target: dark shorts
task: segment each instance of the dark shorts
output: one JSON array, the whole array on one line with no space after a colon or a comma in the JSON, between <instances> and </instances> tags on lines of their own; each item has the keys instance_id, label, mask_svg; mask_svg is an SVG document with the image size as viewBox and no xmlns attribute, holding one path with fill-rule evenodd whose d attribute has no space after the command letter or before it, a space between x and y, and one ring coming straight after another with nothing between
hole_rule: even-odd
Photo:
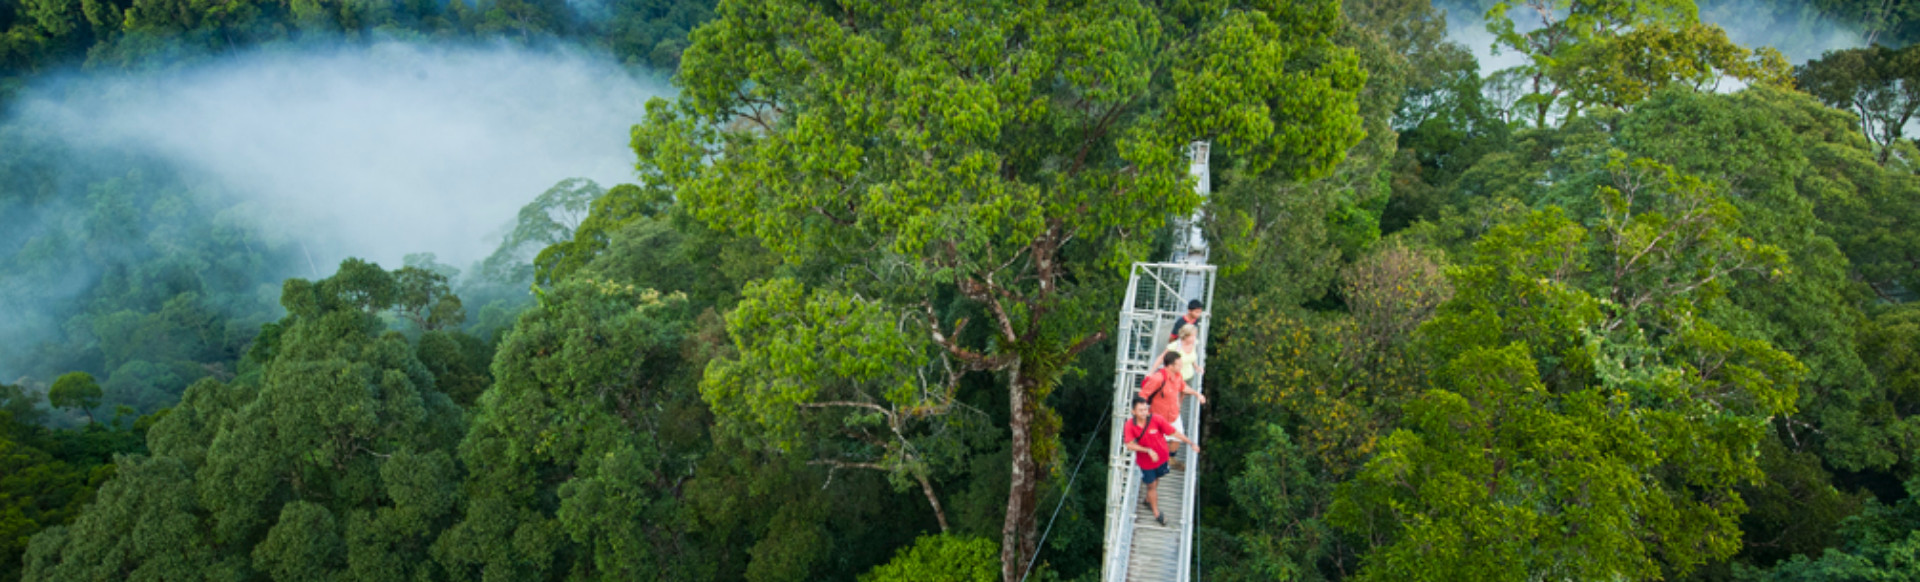
<instances>
[{"instance_id":1,"label":"dark shorts","mask_svg":"<svg viewBox=\"0 0 1920 582\"><path fill-rule=\"evenodd\" d=\"M1171 472L1170 463L1165 463L1153 469L1141 468L1142 476L1142 484L1148 484L1154 483L1157 479Z\"/></svg>"}]
</instances>

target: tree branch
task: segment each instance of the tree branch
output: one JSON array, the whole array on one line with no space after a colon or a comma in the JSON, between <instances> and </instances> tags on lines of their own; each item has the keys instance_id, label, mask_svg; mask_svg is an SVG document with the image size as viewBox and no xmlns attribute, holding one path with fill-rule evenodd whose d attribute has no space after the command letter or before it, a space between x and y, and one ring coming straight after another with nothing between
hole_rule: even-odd
<instances>
[{"instance_id":1,"label":"tree branch","mask_svg":"<svg viewBox=\"0 0 1920 582\"><path fill-rule=\"evenodd\" d=\"M950 333L943 331L930 302L922 301L922 308L927 318L931 339L948 353L960 359L965 369L976 371L998 369L1007 365L1007 358L1003 356L988 356L960 345L956 339L969 321L963 317L957 322L954 330Z\"/></svg>"},{"instance_id":2,"label":"tree branch","mask_svg":"<svg viewBox=\"0 0 1920 582\"><path fill-rule=\"evenodd\" d=\"M807 402L796 404L800 408L820 408L841 407L864 408L875 410L882 413L891 416L894 412L877 404L851 401L826 401L824 402Z\"/></svg>"},{"instance_id":3,"label":"tree branch","mask_svg":"<svg viewBox=\"0 0 1920 582\"><path fill-rule=\"evenodd\" d=\"M1097 343L1106 339L1107 335L1105 331L1099 331L1082 338L1066 349L1066 357L1069 359L1073 358L1086 349Z\"/></svg>"}]
</instances>

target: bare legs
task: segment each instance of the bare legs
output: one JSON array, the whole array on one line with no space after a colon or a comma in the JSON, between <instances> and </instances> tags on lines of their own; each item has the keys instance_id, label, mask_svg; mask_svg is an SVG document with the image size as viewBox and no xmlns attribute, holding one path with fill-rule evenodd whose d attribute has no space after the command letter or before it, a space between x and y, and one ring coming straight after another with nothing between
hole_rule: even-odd
<instances>
[{"instance_id":1,"label":"bare legs","mask_svg":"<svg viewBox=\"0 0 1920 582\"><path fill-rule=\"evenodd\" d=\"M1158 501L1157 490L1159 483L1157 479L1153 482L1145 484L1143 494L1145 495L1153 515L1158 519L1163 518L1158 507Z\"/></svg>"}]
</instances>

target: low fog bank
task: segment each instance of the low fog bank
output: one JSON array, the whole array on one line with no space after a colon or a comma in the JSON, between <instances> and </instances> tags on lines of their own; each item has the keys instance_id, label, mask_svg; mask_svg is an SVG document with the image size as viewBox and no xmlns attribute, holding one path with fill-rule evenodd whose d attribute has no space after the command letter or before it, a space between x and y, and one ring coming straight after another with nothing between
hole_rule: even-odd
<instances>
[{"instance_id":1,"label":"low fog bank","mask_svg":"<svg viewBox=\"0 0 1920 582\"><path fill-rule=\"evenodd\" d=\"M629 128L641 119L647 99L667 94L667 84L599 53L580 49L530 49L504 45L446 46L391 41L359 46L267 49L165 70L134 73L71 73L43 76L17 95L0 124L0 383L30 376L41 384L68 370L92 371L111 387L140 366L227 361L261 323L277 317L280 284L285 277L328 277L344 257L362 257L394 270L409 253L432 253L439 263L463 269L494 252L522 207L565 178L584 177L607 186L632 180Z\"/></svg>"},{"instance_id":2,"label":"low fog bank","mask_svg":"<svg viewBox=\"0 0 1920 582\"><path fill-rule=\"evenodd\" d=\"M1820 57L1827 51L1859 47L1867 44L1864 36L1854 28L1817 14L1810 2L1796 7L1735 0L1703 0L1699 6L1701 19L1726 29L1730 40L1747 47L1771 46L1782 52L1792 64L1799 65Z\"/></svg>"},{"instance_id":3,"label":"low fog bank","mask_svg":"<svg viewBox=\"0 0 1920 582\"><path fill-rule=\"evenodd\" d=\"M561 179L578 176L609 184L628 181L632 171L627 129L640 119L646 99L667 93L664 83L638 75L603 55L584 51L535 51L508 46L450 47L390 42L364 47L294 52L258 52L177 71L110 77L75 75L27 89L14 108L15 121L61 137L74 151L113 151L163 159L233 197L267 234L302 241L323 276L344 256L358 256L396 267L405 253L434 252L445 262L462 266L487 255L518 208Z\"/></svg>"}]
</instances>

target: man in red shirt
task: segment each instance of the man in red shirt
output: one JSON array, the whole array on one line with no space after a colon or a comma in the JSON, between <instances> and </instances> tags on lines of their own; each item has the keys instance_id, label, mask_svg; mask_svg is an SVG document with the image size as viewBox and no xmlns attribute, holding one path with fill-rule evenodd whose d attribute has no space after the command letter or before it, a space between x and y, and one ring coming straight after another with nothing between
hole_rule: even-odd
<instances>
[{"instance_id":1,"label":"man in red shirt","mask_svg":"<svg viewBox=\"0 0 1920 582\"><path fill-rule=\"evenodd\" d=\"M1199 404L1205 404L1207 399L1204 395L1188 386L1178 371L1180 355L1176 350L1162 353L1162 368L1142 379L1142 384L1137 396L1149 403L1153 415L1169 424L1178 425L1182 410L1181 399L1183 395L1192 395L1196 397Z\"/></svg>"},{"instance_id":2,"label":"man in red shirt","mask_svg":"<svg viewBox=\"0 0 1920 582\"><path fill-rule=\"evenodd\" d=\"M1187 445L1196 455L1199 451L1198 447L1169 423L1152 414L1148 403L1145 399L1137 397L1132 402L1132 419L1126 424L1124 448L1136 452L1136 464L1142 470L1143 494L1158 524L1165 527L1166 522L1158 506L1157 491L1159 478L1170 472L1167 461L1169 455L1166 437L1170 436Z\"/></svg>"}]
</instances>

